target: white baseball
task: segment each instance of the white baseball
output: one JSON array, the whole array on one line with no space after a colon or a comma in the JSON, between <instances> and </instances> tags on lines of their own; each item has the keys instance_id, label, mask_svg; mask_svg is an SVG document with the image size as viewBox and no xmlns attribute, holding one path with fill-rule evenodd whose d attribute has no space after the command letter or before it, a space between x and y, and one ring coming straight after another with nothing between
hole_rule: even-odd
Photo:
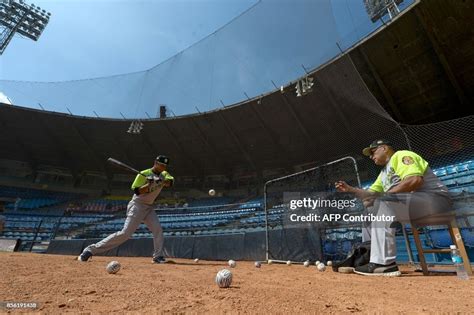
<instances>
[{"instance_id":1,"label":"white baseball","mask_svg":"<svg viewBox=\"0 0 474 315\"><path fill-rule=\"evenodd\" d=\"M195 263L198 263L199 261L198 257L197 259L196 257L194 260Z\"/></svg>"},{"instance_id":2,"label":"white baseball","mask_svg":"<svg viewBox=\"0 0 474 315\"><path fill-rule=\"evenodd\" d=\"M258 261L255 262L255 267L258 268L262 267L261 266L261 263Z\"/></svg>"},{"instance_id":3,"label":"white baseball","mask_svg":"<svg viewBox=\"0 0 474 315\"><path fill-rule=\"evenodd\" d=\"M210 196L214 196L216 192L215 191L214 189L210 189L208 193L209 193Z\"/></svg>"},{"instance_id":4,"label":"white baseball","mask_svg":"<svg viewBox=\"0 0 474 315\"><path fill-rule=\"evenodd\" d=\"M231 285L232 281L232 272L227 269L221 269L217 274L215 280L216 284L221 288L227 288Z\"/></svg>"},{"instance_id":5,"label":"white baseball","mask_svg":"<svg viewBox=\"0 0 474 315\"><path fill-rule=\"evenodd\" d=\"M119 262L117 261L112 261L107 265L106 270L109 274L114 274L118 272L121 268L121 266Z\"/></svg>"},{"instance_id":6,"label":"white baseball","mask_svg":"<svg viewBox=\"0 0 474 315\"><path fill-rule=\"evenodd\" d=\"M305 267L309 267L310 266L310 262L309 261L305 261L304 264Z\"/></svg>"},{"instance_id":7,"label":"white baseball","mask_svg":"<svg viewBox=\"0 0 474 315\"><path fill-rule=\"evenodd\" d=\"M333 262L332 264L332 261L327 261L327 266L332 266Z\"/></svg>"},{"instance_id":8,"label":"white baseball","mask_svg":"<svg viewBox=\"0 0 474 315\"><path fill-rule=\"evenodd\" d=\"M289 267L292 263L289 259L286 263Z\"/></svg>"},{"instance_id":9,"label":"white baseball","mask_svg":"<svg viewBox=\"0 0 474 315\"><path fill-rule=\"evenodd\" d=\"M320 263L320 261L316 261L315 264L317 267Z\"/></svg>"},{"instance_id":10,"label":"white baseball","mask_svg":"<svg viewBox=\"0 0 474 315\"><path fill-rule=\"evenodd\" d=\"M266 262L270 265L274 262L272 260L268 260L268 262Z\"/></svg>"},{"instance_id":11,"label":"white baseball","mask_svg":"<svg viewBox=\"0 0 474 315\"><path fill-rule=\"evenodd\" d=\"M235 268L236 266L236 262L234 260L230 260L229 259L228 264L231 268Z\"/></svg>"},{"instance_id":12,"label":"white baseball","mask_svg":"<svg viewBox=\"0 0 474 315\"><path fill-rule=\"evenodd\" d=\"M317 265L317 269L322 272L326 270L326 265L325 267L324 263L320 263Z\"/></svg>"}]
</instances>

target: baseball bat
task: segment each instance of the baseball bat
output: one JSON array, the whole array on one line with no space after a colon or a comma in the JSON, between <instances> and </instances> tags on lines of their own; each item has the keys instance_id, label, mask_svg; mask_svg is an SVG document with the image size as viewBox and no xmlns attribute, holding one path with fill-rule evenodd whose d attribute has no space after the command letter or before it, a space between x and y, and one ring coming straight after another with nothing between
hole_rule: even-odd
<instances>
[{"instance_id":1,"label":"baseball bat","mask_svg":"<svg viewBox=\"0 0 474 315\"><path fill-rule=\"evenodd\" d=\"M107 162L119 168L129 171L133 173L143 175L141 176L148 177L142 173L134 168L128 165L113 158L109 158L108 157Z\"/></svg>"}]
</instances>

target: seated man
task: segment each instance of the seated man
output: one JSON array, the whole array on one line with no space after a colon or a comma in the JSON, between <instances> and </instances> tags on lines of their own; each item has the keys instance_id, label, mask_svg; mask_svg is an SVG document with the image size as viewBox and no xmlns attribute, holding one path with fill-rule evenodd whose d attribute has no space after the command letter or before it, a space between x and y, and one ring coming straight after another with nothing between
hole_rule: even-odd
<instances>
[{"instance_id":1,"label":"seated man","mask_svg":"<svg viewBox=\"0 0 474 315\"><path fill-rule=\"evenodd\" d=\"M363 150L363 154L371 158L376 165L383 166L382 170L373 185L367 190L353 187L342 181L338 181L335 186L338 191L353 193L359 198L363 200L364 204L368 211L379 216L395 216L396 220L403 223L419 218L452 210L452 202L449 196L447 187L436 177L425 160L416 153L404 150L395 151L389 141L383 140L376 140ZM371 241L371 248L370 263L355 268L356 273L364 275L399 276L401 274L396 263L396 244L395 235L396 229L392 227L392 222L383 222L377 221L363 227L363 241Z\"/></svg>"}]
</instances>

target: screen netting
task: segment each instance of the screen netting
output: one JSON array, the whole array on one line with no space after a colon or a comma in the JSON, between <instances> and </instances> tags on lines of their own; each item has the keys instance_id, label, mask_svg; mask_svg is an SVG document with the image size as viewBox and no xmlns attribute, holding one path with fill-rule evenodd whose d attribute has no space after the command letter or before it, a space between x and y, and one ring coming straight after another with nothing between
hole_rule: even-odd
<instances>
[{"instance_id":1,"label":"screen netting","mask_svg":"<svg viewBox=\"0 0 474 315\"><path fill-rule=\"evenodd\" d=\"M409 126L402 126L410 142L410 148L425 158L429 163L434 172L448 188L454 202L454 208L458 216L458 223L462 226L470 229L471 233L473 232L472 227L474 224L474 209L472 205L474 201L474 116L471 115L457 119L429 124ZM466 237L468 233L466 229Z\"/></svg>"},{"instance_id":2,"label":"screen netting","mask_svg":"<svg viewBox=\"0 0 474 315\"><path fill-rule=\"evenodd\" d=\"M442 122L420 125L406 125L402 126L409 140L411 148L430 161L432 168L437 168L465 161L472 160L474 156L474 116L469 116Z\"/></svg>"},{"instance_id":3,"label":"screen netting","mask_svg":"<svg viewBox=\"0 0 474 315\"><path fill-rule=\"evenodd\" d=\"M308 260L313 261L344 256L345 242L353 242L358 240L360 232L354 224L340 220L334 220L334 216L346 213L357 213L362 211L360 203L351 196L335 192L334 183L343 179L352 186L360 186L360 181L357 164L353 157L345 157L302 172L269 181L265 186L265 197L267 228L267 259L278 261L303 261ZM337 234L341 234L339 238Z\"/></svg>"}]
</instances>

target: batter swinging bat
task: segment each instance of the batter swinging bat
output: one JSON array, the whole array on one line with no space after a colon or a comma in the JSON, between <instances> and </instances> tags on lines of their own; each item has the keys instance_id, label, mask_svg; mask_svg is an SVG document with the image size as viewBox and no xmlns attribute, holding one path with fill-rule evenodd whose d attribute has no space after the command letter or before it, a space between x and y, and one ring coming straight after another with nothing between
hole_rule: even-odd
<instances>
[{"instance_id":1,"label":"batter swinging bat","mask_svg":"<svg viewBox=\"0 0 474 315\"><path fill-rule=\"evenodd\" d=\"M108 162L122 169L132 172L136 174L139 174L145 177L147 177L147 176L130 166L113 158L108 158L107 161Z\"/></svg>"}]
</instances>

